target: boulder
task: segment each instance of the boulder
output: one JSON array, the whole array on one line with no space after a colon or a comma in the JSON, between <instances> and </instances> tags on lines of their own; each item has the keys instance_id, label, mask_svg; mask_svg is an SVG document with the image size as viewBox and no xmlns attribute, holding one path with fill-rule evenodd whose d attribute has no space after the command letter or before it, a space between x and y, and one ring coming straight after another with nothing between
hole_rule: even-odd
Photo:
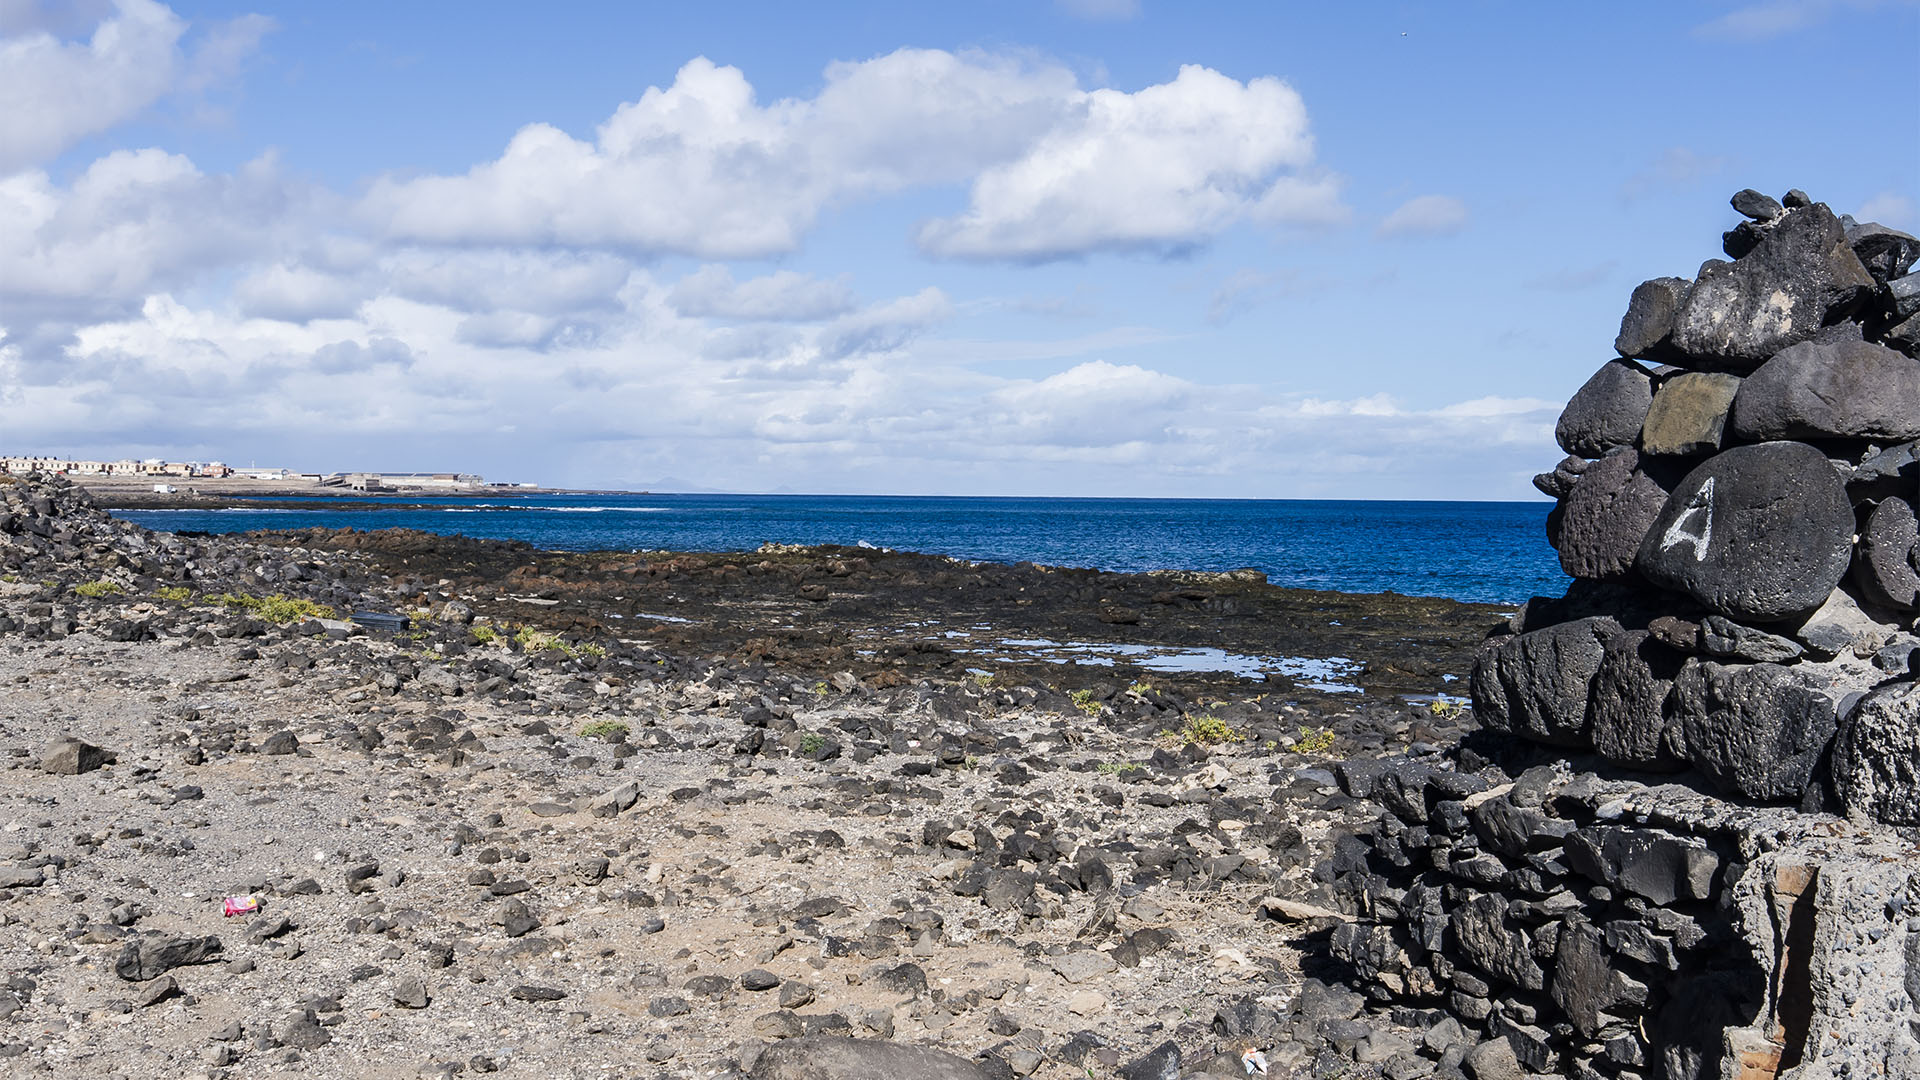
<instances>
[{"instance_id":1,"label":"boulder","mask_svg":"<svg viewBox=\"0 0 1920 1080\"><path fill-rule=\"evenodd\" d=\"M761 1054L749 1074L755 1080L990 1080L986 1070L965 1059L932 1049L884 1041L822 1036L811 1036L780 1041Z\"/></svg>"},{"instance_id":2,"label":"boulder","mask_svg":"<svg viewBox=\"0 0 1920 1080\"><path fill-rule=\"evenodd\" d=\"M1721 866L1720 858L1702 843L1682 840L1658 830L1599 825L1581 828L1568 837L1564 850L1567 865L1575 872L1607 887L1635 894L1659 906L1671 905L1677 900L1706 900L1712 897L1715 877Z\"/></svg>"},{"instance_id":3,"label":"boulder","mask_svg":"<svg viewBox=\"0 0 1920 1080\"><path fill-rule=\"evenodd\" d=\"M1555 433L1558 443L1567 453L1588 458L1597 458L1618 447L1632 446L1638 437L1652 398L1652 383L1645 371L1625 360L1615 360L1603 365L1572 397L1558 421Z\"/></svg>"},{"instance_id":4,"label":"boulder","mask_svg":"<svg viewBox=\"0 0 1920 1080\"><path fill-rule=\"evenodd\" d=\"M180 966L210 962L222 953L222 942L216 937L180 937L164 934L155 934L128 941L115 961L114 971L121 979L133 982L146 982Z\"/></svg>"},{"instance_id":5,"label":"boulder","mask_svg":"<svg viewBox=\"0 0 1920 1080\"><path fill-rule=\"evenodd\" d=\"M1576 456L1568 456L1550 472L1536 475L1532 482L1538 490L1556 500L1565 499L1590 463L1586 459Z\"/></svg>"},{"instance_id":6,"label":"boulder","mask_svg":"<svg viewBox=\"0 0 1920 1080\"><path fill-rule=\"evenodd\" d=\"M43 751L41 767L45 773L60 775L77 775L93 771L114 760L115 755L111 752L76 738L67 737L51 741Z\"/></svg>"},{"instance_id":7,"label":"boulder","mask_svg":"<svg viewBox=\"0 0 1920 1080\"><path fill-rule=\"evenodd\" d=\"M1584 1038L1592 1039L1615 1018L1606 1013L1629 994L1626 980L1605 948L1603 935L1590 924L1571 924L1561 930L1555 946L1552 976L1549 989L1552 998Z\"/></svg>"},{"instance_id":8,"label":"boulder","mask_svg":"<svg viewBox=\"0 0 1920 1080\"><path fill-rule=\"evenodd\" d=\"M1739 386L1729 417L1729 430L1740 440L1855 438L1901 440L1920 438L1920 362L1886 347L1864 341L1841 339L1804 342L1784 349L1761 366Z\"/></svg>"},{"instance_id":9,"label":"boulder","mask_svg":"<svg viewBox=\"0 0 1920 1080\"><path fill-rule=\"evenodd\" d=\"M1920 256L1920 238L1877 223L1864 223L1845 230L1845 237L1856 256L1874 279L1884 285L1907 274Z\"/></svg>"},{"instance_id":10,"label":"boulder","mask_svg":"<svg viewBox=\"0 0 1920 1080\"><path fill-rule=\"evenodd\" d=\"M1640 434L1642 453L1658 455L1691 456L1714 453L1721 448L1729 410L1742 382L1740 377L1724 373L1686 372L1666 380L1655 393Z\"/></svg>"},{"instance_id":11,"label":"boulder","mask_svg":"<svg viewBox=\"0 0 1920 1080\"><path fill-rule=\"evenodd\" d=\"M1849 813L1895 825L1920 825L1920 723L1920 683L1906 680L1887 684L1862 697L1841 725L1832 754L1831 773L1835 793Z\"/></svg>"},{"instance_id":12,"label":"boulder","mask_svg":"<svg viewBox=\"0 0 1920 1080\"><path fill-rule=\"evenodd\" d=\"M1793 639L1745 626L1719 615L1710 615L1701 622L1701 650L1711 656L1755 662L1779 663L1797 659L1805 651L1802 645Z\"/></svg>"},{"instance_id":13,"label":"boulder","mask_svg":"<svg viewBox=\"0 0 1920 1080\"><path fill-rule=\"evenodd\" d=\"M1561 515L1558 548L1562 568L1571 577L1601 580L1617 579L1631 571L1641 542L1663 508L1675 478L1671 469L1643 469L1641 456L1629 448L1608 455L1587 468L1569 494Z\"/></svg>"},{"instance_id":14,"label":"boulder","mask_svg":"<svg viewBox=\"0 0 1920 1080\"><path fill-rule=\"evenodd\" d=\"M1785 212L1781 203L1770 196L1750 188L1736 193L1730 200L1730 204L1737 212L1750 219L1763 222L1773 221Z\"/></svg>"},{"instance_id":15,"label":"boulder","mask_svg":"<svg viewBox=\"0 0 1920 1080\"><path fill-rule=\"evenodd\" d=\"M1449 919L1449 929L1463 956L1481 971L1526 990L1539 991L1545 988L1545 973L1532 954L1531 939L1524 929L1508 915L1508 901L1500 896L1481 894L1455 908Z\"/></svg>"},{"instance_id":16,"label":"boulder","mask_svg":"<svg viewBox=\"0 0 1920 1080\"><path fill-rule=\"evenodd\" d=\"M1591 685L1599 667L1606 642L1623 630L1611 616L1597 616L1570 621L1513 637L1480 654L1469 680L1475 715L1484 726L1553 745L1588 746L1587 721Z\"/></svg>"},{"instance_id":17,"label":"boulder","mask_svg":"<svg viewBox=\"0 0 1920 1080\"><path fill-rule=\"evenodd\" d=\"M1633 291L1615 342L1615 350L1624 358L1663 361L1675 353L1670 342L1674 317L1687 296L1692 284L1687 278L1666 277L1645 281Z\"/></svg>"},{"instance_id":18,"label":"boulder","mask_svg":"<svg viewBox=\"0 0 1920 1080\"><path fill-rule=\"evenodd\" d=\"M1909 611L1920 609L1920 516L1913 501L1891 497L1873 508L1860 535L1853 563L1853 579L1868 600L1880 606Z\"/></svg>"},{"instance_id":19,"label":"boulder","mask_svg":"<svg viewBox=\"0 0 1920 1080\"><path fill-rule=\"evenodd\" d=\"M1671 344L1685 357L1685 366L1737 371L1749 371L1784 348L1809 339L1823 326L1852 309L1868 295L1876 283L1847 242L1841 224L1826 206L1818 203L1783 214L1752 250L1730 264L1709 262L1675 313Z\"/></svg>"},{"instance_id":20,"label":"boulder","mask_svg":"<svg viewBox=\"0 0 1920 1080\"><path fill-rule=\"evenodd\" d=\"M1636 569L1653 584L1687 594L1714 611L1739 620L1770 622L1811 611L1827 598L1850 564L1855 517L1838 475L1819 450L1798 442L1770 442L1733 448L1706 460L1676 486L1638 551Z\"/></svg>"},{"instance_id":21,"label":"boulder","mask_svg":"<svg viewBox=\"0 0 1920 1080\"><path fill-rule=\"evenodd\" d=\"M1672 722L1668 700L1684 658L1647 630L1622 632L1607 642L1593 683L1590 728L1594 749L1610 761L1636 768L1655 771L1677 771L1686 765L1673 751L1681 736Z\"/></svg>"},{"instance_id":22,"label":"boulder","mask_svg":"<svg viewBox=\"0 0 1920 1080\"><path fill-rule=\"evenodd\" d=\"M1849 654L1862 659L1870 657L1897 635L1900 628L1885 611L1868 612L1844 587L1834 590L1823 605L1791 629L1793 636L1818 658L1827 659Z\"/></svg>"},{"instance_id":23,"label":"boulder","mask_svg":"<svg viewBox=\"0 0 1920 1080\"><path fill-rule=\"evenodd\" d=\"M1722 664L1711 661L1689 661L1676 678L1673 699L1689 759L1726 794L1765 802L1798 801L1806 792L1834 735L1847 698L1872 684L1871 669L1824 664Z\"/></svg>"},{"instance_id":24,"label":"boulder","mask_svg":"<svg viewBox=\"0 0 1920 1080\"><path fill-rule=\"evenodd\" d=\"M1920 441L1911 441L1885 449L1854 466L1846 482L1849 497L1857 503L1870 500L1877 501L1895 496L1912 495L1920 491Z\"/></svg>"}]
</instances>

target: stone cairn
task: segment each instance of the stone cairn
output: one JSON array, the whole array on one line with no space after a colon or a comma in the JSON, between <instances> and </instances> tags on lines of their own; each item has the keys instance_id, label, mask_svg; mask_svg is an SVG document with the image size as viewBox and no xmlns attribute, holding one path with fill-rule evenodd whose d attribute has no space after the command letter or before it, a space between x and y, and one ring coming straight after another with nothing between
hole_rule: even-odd
<instances>
[{"instance_id":1,"label":"stone cairn","mask_svg":"<svg viewBox=\"0 0 1920 1080\"><path fill-rule=\"evenodd\" d=\"M1920 1076L1920 638L1914 635L1920 600L1920 278L1920 239L1876 224L1858 224L1795 190L1779 201L1748 189L1731 200L1742 220L1694 278L1657 278L1634 289L1611 359L1573 396L1556 429L1567 458L1534 482L1557 501L1547 531L1573 584L1562 598L1535 598L1488 640L1471 676L1472 707L1483 729L1456 751L1347 763L1334 770L1346 793L1386 808L1314 871L1322 899L1347 916L1330 941L1353 984L1425 1023L1464 1025L1471 1050L1441 1055L1436 1072L1488 1080L1540 1076L1678 1080Z\"/></svg>"}]
</instances>

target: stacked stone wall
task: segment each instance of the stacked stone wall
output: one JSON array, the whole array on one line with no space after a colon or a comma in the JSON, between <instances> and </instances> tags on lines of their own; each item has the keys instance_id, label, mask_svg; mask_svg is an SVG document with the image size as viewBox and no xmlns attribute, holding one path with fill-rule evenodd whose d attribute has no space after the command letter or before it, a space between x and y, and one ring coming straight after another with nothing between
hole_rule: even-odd
<instances>
[{"instance_id":1,"label":"stacked stone wall","mask_svg":"<svg viewBox=\"0 0 1920 1080\"><path fill-rule=\"evenodd\" d=\"M1338 773L1349 796L1376 800L1388 810L1315 871L1327 898L1353 919L1333 932L1332 949L1356 985L1381 1000L1455 1019L1488 1041L1440 1070L1486 1080L1542 1076L1670 1080L1920 1076L1920 746L1920 526L1920 240L1877 224L1859 224L1794 191L1779 201L1745 190L1732 200L1743 219L1693 278L1654 278L1634 290L1610 359L1574 395L1555 430L1566 458L1534 483L1557 500L1547 530L1573 585L1562 598L1535 598L1486 643L1469 681L1480 734L1441 759L1347 763Z\"/></svg>"}]
</instances>

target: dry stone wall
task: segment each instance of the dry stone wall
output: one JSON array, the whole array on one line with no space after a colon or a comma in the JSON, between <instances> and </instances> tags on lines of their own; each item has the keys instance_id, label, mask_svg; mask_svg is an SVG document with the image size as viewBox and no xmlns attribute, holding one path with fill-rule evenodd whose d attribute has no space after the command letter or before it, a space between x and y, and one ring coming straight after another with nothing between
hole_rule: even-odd
<instances>
[{"instance_id":1,"label":"dry stone wall","mask_svg":"<svg viewBox=\"0 0 1920 1080\"><path fill-rule=\"evenodd\" d=\"M1535 598L1486 643L1469 682L1481 733L1448 755L1383 762L1356 759L1335 770L1346 793L1386 810L1315 869L1322 899L1351 918L1332 932L1331 949L1356 987L1434 1023L1457 1022L1482 1041L1438 1072L1487 1080L1550 1076L1631 1080L1810 1080L1834 1077L1920 1077L1920 636L1920 286L1912 272L1920 240L1880 225L1857 223L1794 191L1781 201L1747 190L1732 199L1743 219L1693 278L1655 278L1634 290L1610 359L1573 396L1555 431L1566 458L1534 483L1557 500L1547 530L1573 585L1562 598Z\"/></svg>"}]
</instances>

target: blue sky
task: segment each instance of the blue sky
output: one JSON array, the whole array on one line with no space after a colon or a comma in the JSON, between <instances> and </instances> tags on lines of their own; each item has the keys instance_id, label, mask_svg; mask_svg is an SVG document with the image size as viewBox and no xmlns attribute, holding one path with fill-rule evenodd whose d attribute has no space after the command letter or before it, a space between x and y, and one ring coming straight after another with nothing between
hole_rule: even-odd
<instances>
[{"instance_id":1,"label":"blue sky","mask_svg":"<svg viewBox=\"0 0 1920 1080\"><path fill-rule=\"evenodd\" d=\"M252 4L0 0L0 404L6 451L210 458L317 469L463 469L556 485L958 494L1531 499L1528 475L1551 466L1557 405L1604 360L1632 285L1716 257L1733 190L1802 188L1839 210L1912 230L1920 221L1920 133L1907 66L1920 40L1920 3L1860 0L1614 4L1169 4L1118 0L960 5L694 5Z\"/></svg>"}]
</instances>

